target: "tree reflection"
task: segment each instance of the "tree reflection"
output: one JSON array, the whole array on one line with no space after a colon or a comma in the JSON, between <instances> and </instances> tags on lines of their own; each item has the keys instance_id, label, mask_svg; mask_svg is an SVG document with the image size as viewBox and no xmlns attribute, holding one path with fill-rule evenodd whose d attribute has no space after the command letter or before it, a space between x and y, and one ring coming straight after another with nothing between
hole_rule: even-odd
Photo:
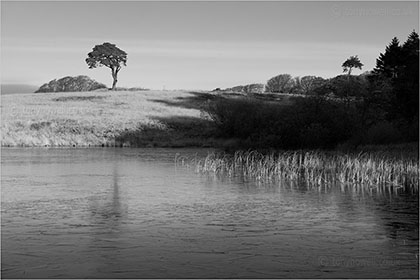
<instances>
[{"instance_id":1,"label":"tree reflection","mask_svg":"<svg viewBox=\"0 0 420 280\"><path fill-rule=\"evenodd\" d=\"M120 179L118 163L115 160L112 169L112 177L111 188L104 186L105 189L98 194L91 205L91 209L92 225L105 225L108 230L118 230L124 216L125 211L122 206L120 194Z\"/></svg>"}]
</instances>

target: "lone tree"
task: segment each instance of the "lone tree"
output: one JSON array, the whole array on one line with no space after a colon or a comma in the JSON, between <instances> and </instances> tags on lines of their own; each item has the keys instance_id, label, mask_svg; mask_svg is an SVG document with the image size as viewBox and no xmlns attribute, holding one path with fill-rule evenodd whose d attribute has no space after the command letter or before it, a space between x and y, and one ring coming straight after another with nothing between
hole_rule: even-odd
<instances>
[{"instance_id":1,"label":"lone tree","mask_svg":"<svg viewBox=\"0 0 420 280\"><path fill-rule=\"evenodd\" d=\"M111 69L113 79L112 90L115 90L116 85L118 80L117 81L117 76L122 66L126 66L127 58L127 53L117 47L113 44L106 42L101 45L97 45L93 48L92 52L88 53L88 58L85 60L91 70L92 69L98 67L105 66Z\"/></svg>"},{"instance_id":2,"label":"lone tree","mask_svg":"<svg viewBox=\"0 0 420 280\"><path fill-rule=\"evenodd\" d=\"M360 61L360 60L357 55L356 56L352 56L348 59L342 64L343 70L343 72L348 72L349 77L351 74L352 68L355 68L362 69L363 64Z\"/></svg>"}]
</instances>

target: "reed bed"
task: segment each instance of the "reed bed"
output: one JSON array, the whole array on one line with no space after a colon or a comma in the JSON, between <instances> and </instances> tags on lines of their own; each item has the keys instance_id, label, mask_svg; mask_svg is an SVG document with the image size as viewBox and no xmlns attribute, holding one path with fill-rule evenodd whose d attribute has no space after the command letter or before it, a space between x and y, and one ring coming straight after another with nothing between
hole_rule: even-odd
<instances>
[{"instance_id":1,"label":"reed bed","mask_svg":"<svg viewBox=\"0 0 420 280\"><path fill-rule=\"evenodd\" d=\"M371 188L378 188L389 187L395 190L402 188L417 192L419 187L419 163L418 156L408 156L387 155L383 153L372 152L353 154L347 154L339 152L305 151L283 152L264 154L254 151L239 151L231 155L223 153L211 153L202 159L190 159L177 155L176 160L177 164L193 166L198 173L212 173L217 175L242 178L246 180L255 180L259 182L271 182L280 180L295 181L303 181L310 185L346 185L351 184Z\"/></svg>"}]
</instances>

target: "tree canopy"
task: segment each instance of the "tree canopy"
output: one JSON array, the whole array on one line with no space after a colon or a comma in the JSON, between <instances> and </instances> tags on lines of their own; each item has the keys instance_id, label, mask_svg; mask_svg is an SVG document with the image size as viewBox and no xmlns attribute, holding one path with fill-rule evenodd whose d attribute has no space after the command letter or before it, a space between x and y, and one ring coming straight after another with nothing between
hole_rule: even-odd
<instances>
[{"instance_id":1,"label":"tree canopy","mask_svg":"<svg viewBox=\"0 0 420 280\"><path fill-rule=\"evenodd\" d=\"M307 94L313 93L312 92L313 90L321 86L325 83L325 81L322 77L312 76L305 76L300 79L300 86L302 90L302 93Z\"/></svg>"},{"instance_id":2,"label":"tree canopy","mask_svg":"<svg viewBox=\"0 0 420 280\"><path fill-rule=\"evenodd\" d=\"M284 93L288 93L291 91L295 84L295 82L290 74L281 74L279 75L274 77L267 81L266 87L266 91L269 92Z\"/></svg>"},{"instance_id":3,"label":"tree canopy","mask_svg":"<svg viewBox=\"0 0 420 280\"><path fill-rule=\"evenodd\" d=\"M112 89L114 90L116 86L117 82L117 76L122 66L126 66L127 60L127 53L119 48L114 44L106 42L101 45L96 45L90 53L88 53L88 58L85 60L89 67L91 69L103 66L105 66L111 69L113 80L113 84Z\"/></svg>"},{"instance_id":4,"label":"tree canopy","mask_svg":"<svg viewBox=\"0 0 420 280\"><path fill-rule=\"evenodd\" d=\"M374 73L380 74L390 78L394 78L397 77L399 68L401 67L401 60L402 50L398 38L394 37L391 42L386 48L385 53L380 53L379 57L376 61L376 68L374 69Z\"/></svg>"},{"instance_id":5,"label":"tree canopy","mask_svg":"<svg viewBox=\"0 0 420 280\"><path fill-rule=\"evenodd\" d=\"M345 61L342 65L343 69L343 72L347 72L349 76L350 75L351 75L352 68L355 68L362 69L363 64L361 62L357 55L353 56L352 56Z\"/></svg>"},{"instance_id":6,"label":"tree canopy","mask_svg":"<svg viewBox=\"0 0 420 280\"><path fill-rule=\"evenodd\" d=\"M419 36L414 30L408 37L407 41L401 45L398 39L394 37L391 42L386 48L384 53L381 53L376 61L376 66L373 72L375 74L374 79L377 84L389 84L392 88L390 97L393 105L388 112L391 118L397 118L401 117L410 122L414 120L418 121L419 111L418 102L419 104Z\"/></svg>"}]
</instances>

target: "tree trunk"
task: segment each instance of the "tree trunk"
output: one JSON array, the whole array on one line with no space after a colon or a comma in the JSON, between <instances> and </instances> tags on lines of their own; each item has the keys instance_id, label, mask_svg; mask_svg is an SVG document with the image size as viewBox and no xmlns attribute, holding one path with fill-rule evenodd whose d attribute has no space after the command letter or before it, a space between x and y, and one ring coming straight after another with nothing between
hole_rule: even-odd
<instances>
[{"instance_id":1,"label":"tree trunk","mask_svg":"<svg viewBox=\"0 0 420 280\"><path fill-rule=\"evenodd\" d=\"M116 89L116 85L118 80L117 81L117 76L115 76L117 75L113 76L113 79L112 90L115 90Z\"/></svg>"},{"instance_id":2,"label":"tree trunk","mask_svg":"<svg viewBox=\"0 0 420 280\"><path fill-rule=\"evenodd\" d=\"M117 79L118 70L113 68L111 68L112 72L113 82L111 90L116 90L116 85L118 80Z\"/></svg>"}]
</instances>

